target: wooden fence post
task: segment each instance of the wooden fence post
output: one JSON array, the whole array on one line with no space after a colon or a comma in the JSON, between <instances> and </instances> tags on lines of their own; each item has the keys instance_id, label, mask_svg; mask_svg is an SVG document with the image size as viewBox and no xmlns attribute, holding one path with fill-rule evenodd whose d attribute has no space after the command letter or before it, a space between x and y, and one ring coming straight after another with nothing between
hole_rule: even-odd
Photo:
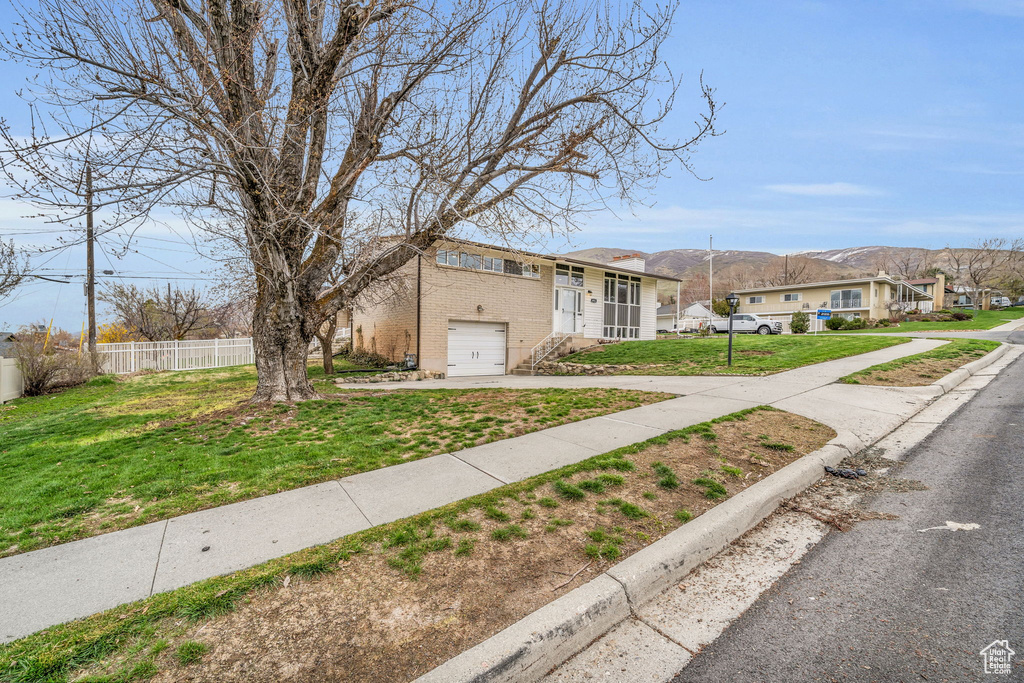
<instances>
[{"instance_id":1,"label":"wooden fence post","mask_svg":"<svg viewBox=\"0 0 1024 683\"><path fill-rule=\"evenodd\" d=\"M130 372L135 372L136 370L135 342L131 340L130 345Z\"/></svg>"}]
</instances>

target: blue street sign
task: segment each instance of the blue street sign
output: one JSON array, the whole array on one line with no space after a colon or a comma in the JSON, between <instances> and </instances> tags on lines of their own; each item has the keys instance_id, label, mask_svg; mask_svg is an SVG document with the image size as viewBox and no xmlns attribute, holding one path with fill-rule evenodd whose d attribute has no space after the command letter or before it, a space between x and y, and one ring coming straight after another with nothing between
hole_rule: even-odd
<instances>
[{"instance_id":1,"label":"blue street sign","mask_svg":"<svg viewBox=\"0 0 1024 683\"><path fill-rule=\"evenodd\" d=\"M822 320L829 320L831 317L832 311L829 309L817 309L817 319Z\"/></svg>"}]
</instances>

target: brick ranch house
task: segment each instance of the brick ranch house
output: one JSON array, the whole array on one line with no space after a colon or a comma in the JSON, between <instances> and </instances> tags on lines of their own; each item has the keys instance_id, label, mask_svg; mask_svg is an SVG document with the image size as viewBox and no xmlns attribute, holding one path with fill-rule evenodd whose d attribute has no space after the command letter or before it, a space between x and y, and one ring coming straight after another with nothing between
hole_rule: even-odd
<instances>
[{"instance_id":1,"label":"brick ranch house","mask_svg":"<svg viewBox=\"0 0 1024 683\"><path fill-rule=\"evenodd\" d=\"M534 362L558 350L577 349L607 340L655 340L658 280L678 283L677 279L645 273L645 261L638 255L617 257L607 265L567 257L531 253L467 241L450 239L436 243L431 249L404 265L390 281L361 296L354 307L340 318L350 325L353 344L399 361L414 353L420 368L452 376L504 375L516 369L529 370Z\"/></svg>"}]
</instances>

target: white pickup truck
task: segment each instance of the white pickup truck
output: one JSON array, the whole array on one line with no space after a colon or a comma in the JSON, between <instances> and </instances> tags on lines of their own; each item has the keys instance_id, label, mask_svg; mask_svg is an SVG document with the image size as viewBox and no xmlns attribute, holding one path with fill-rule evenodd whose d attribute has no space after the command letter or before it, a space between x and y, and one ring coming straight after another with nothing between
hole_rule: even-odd
<instances>
[{"instance_id":1,"label":"white pickup truck","mask_svg":"<svg viewBox=\"0 0 1024 683\"><path fill-rule=\"evenodd\" d=\"M766 335L783 333L783 322L765 319L753 314L735 313L733 317L733 332ZM723 333L728 332L728 318L714 318L711 323L711 332L716 333Z\"/></svg>"}]
</instances>

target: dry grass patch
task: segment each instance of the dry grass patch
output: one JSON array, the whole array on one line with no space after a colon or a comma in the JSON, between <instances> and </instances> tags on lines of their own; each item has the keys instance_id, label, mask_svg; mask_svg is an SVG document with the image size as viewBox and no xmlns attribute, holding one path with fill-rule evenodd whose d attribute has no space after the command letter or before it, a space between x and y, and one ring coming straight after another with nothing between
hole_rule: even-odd
<instances>
[{"instance_id":1,"label":"dry grass patch","mask_svg":"<svg viewBox=\"0 0 1024 683\"><path fill-rule=\"evenodd\" d=\"M416 517L358 534L303 556L303 563L281 570L270 586L250 591L231 605L234 611L195 621L182 617L162 619L149 637L170 643L159 655L149 656L145 645L136 645L142 656L115 655L91 668L90 674L114 674L150 661L160 672L155 681L405 681L413 679L587 581L596 574L827 442L835 432L811 420L779 411L758 409L661 437ZM195 640L208 648L201 660L183 667L174 657L178 644ZM693 481L714 481L725 495L712 499L713 488Z\"/></svg>"},{"instance_id":2,"label":"dry grass patch","mask_svg":"<svg viewBox=\"0 0 1024 683\"><path fill-rule=\"evenodd\" d=\"M903 387L928 385L967 364L982 357L992 350L999 346L998 342L982 340L958 339L932 350L868 368L840 379L844 383L882 386L890 386Z\"/></svg>"}]
</instances>

